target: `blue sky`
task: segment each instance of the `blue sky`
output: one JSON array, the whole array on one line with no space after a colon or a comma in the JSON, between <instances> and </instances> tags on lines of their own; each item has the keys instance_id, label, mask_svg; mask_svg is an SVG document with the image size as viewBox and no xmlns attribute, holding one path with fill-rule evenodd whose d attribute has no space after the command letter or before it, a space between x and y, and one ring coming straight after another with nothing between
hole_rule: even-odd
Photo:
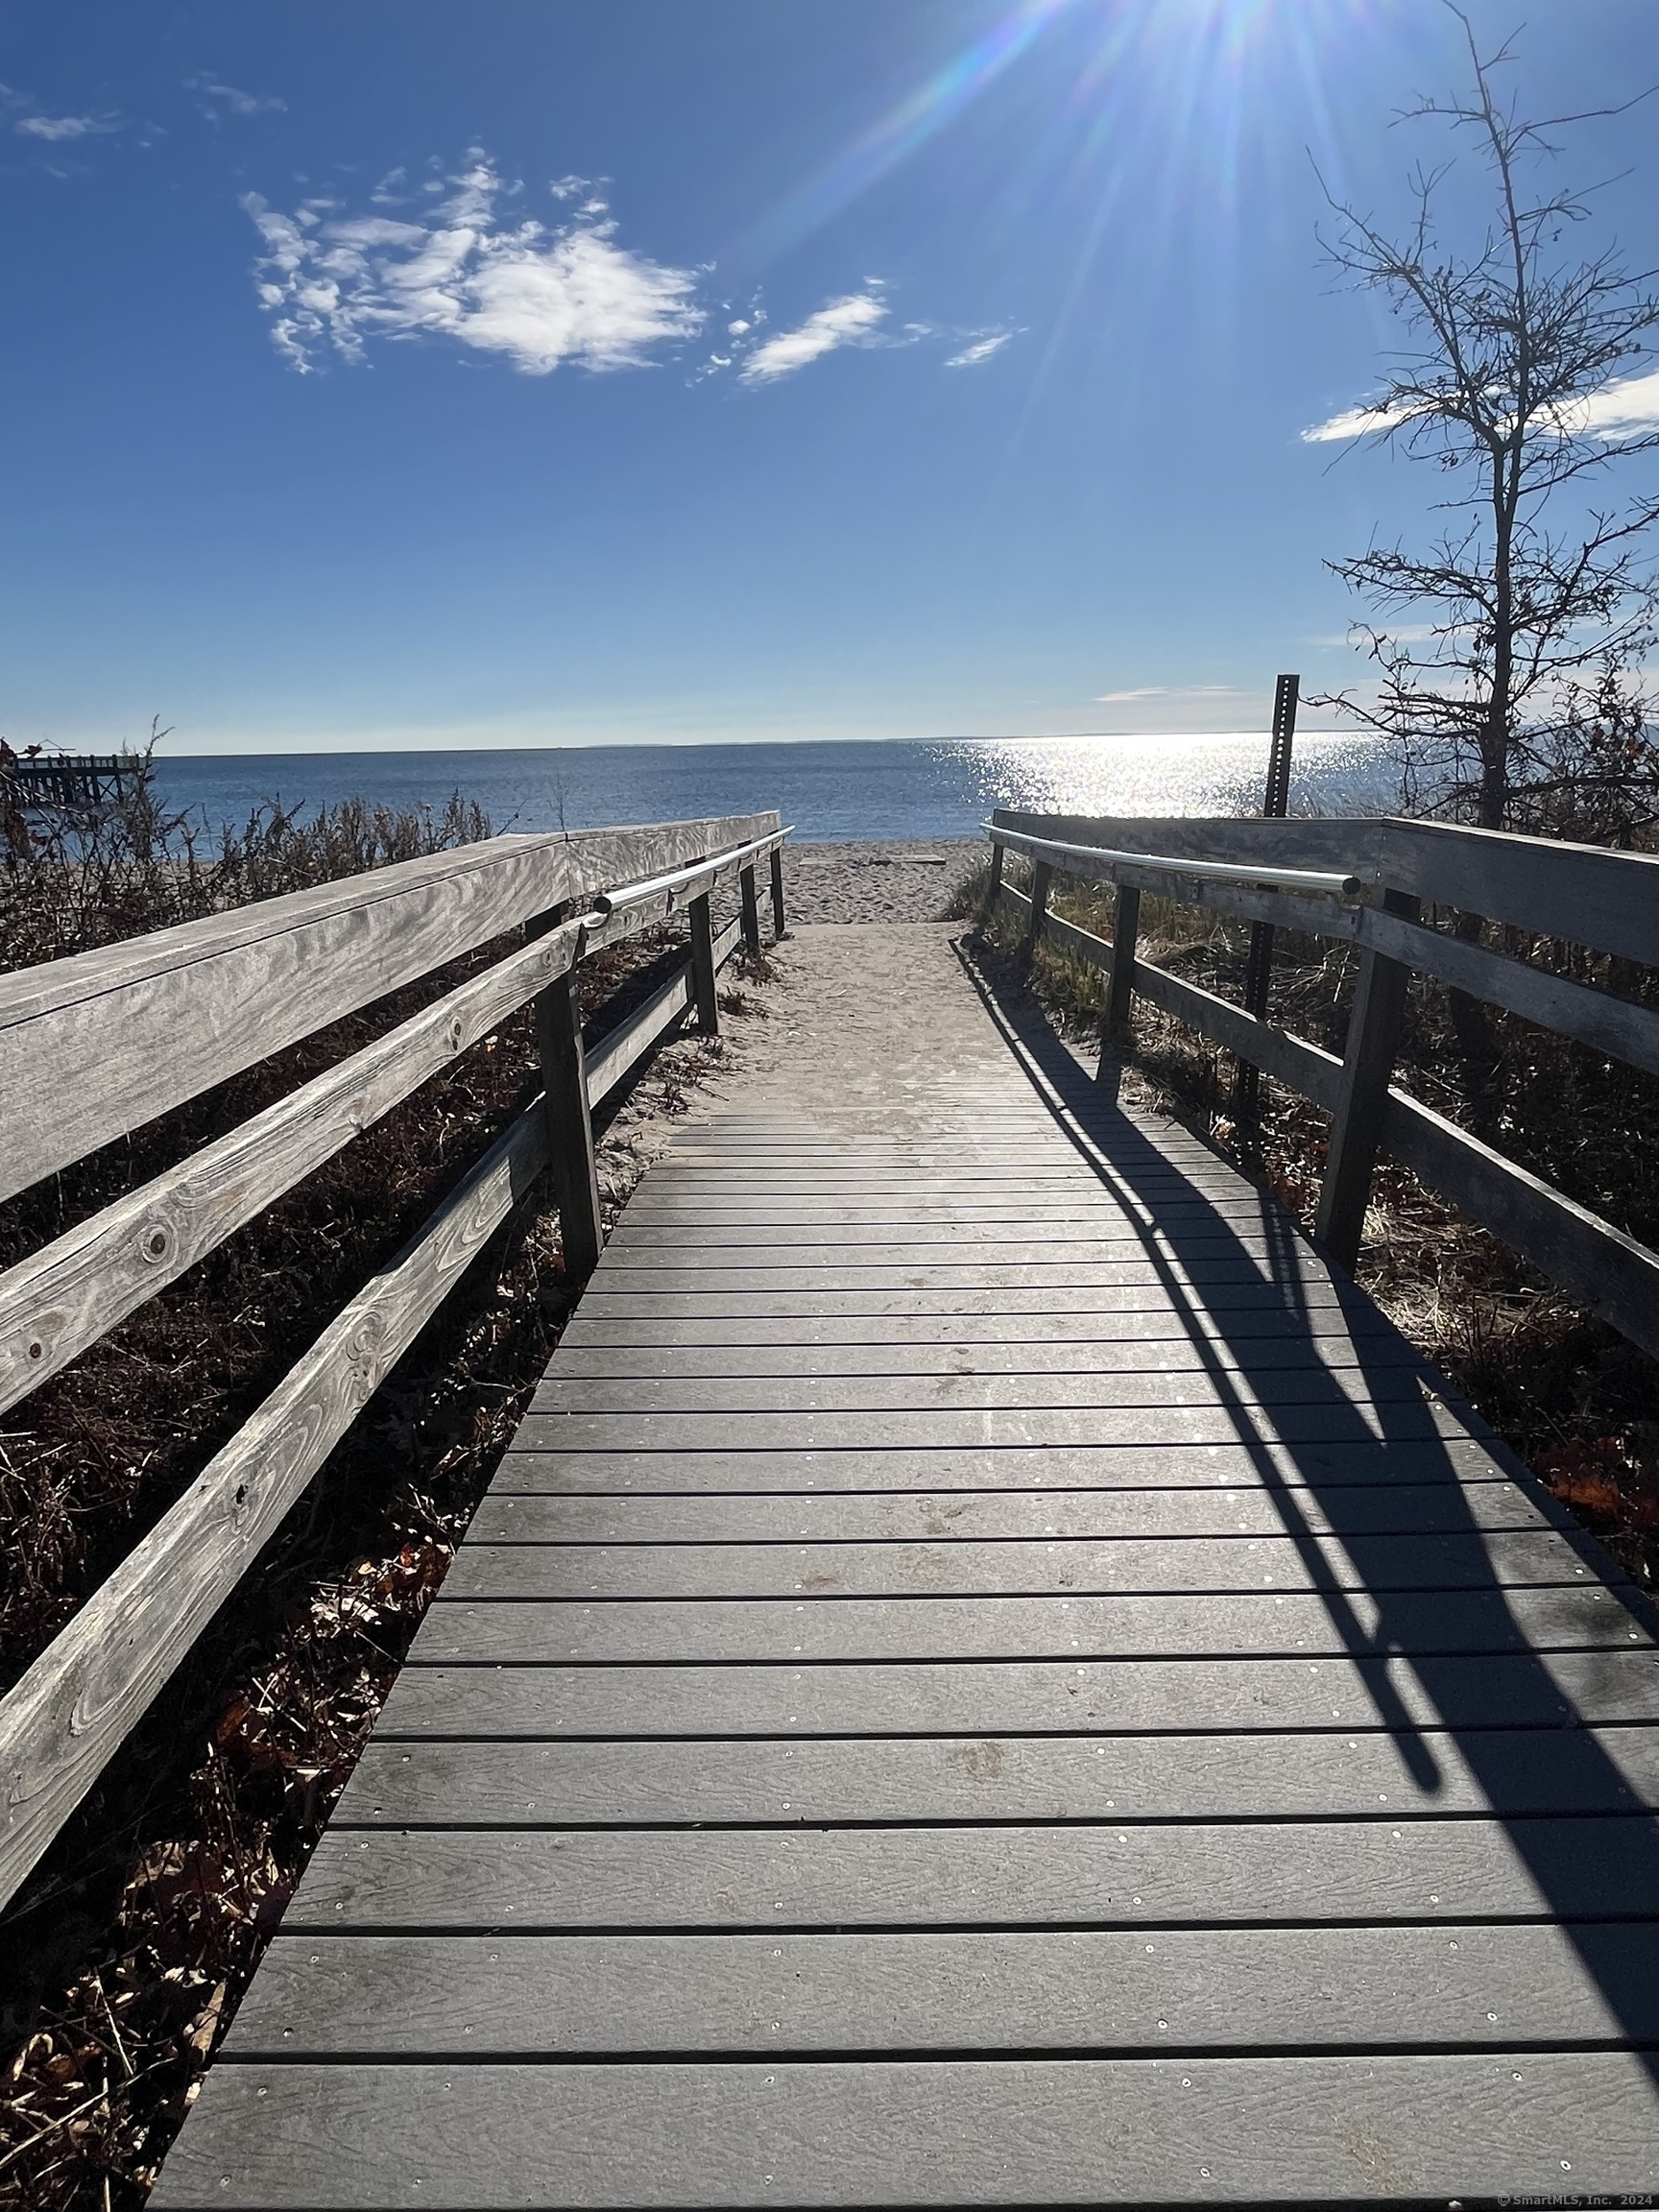
<instances>
[{"instance_id":1,"label":"blue sky","mask_svg":"<svg viewBox=\"0 0 1659 2212\"><path fill-rule=\"evenodd\" d=\"M1388 119L1414 93L1461 82L1457 27L1436 0L32 0L0 8L5 535L0 540L0 727L13 741L108 745L170 722L173 750L212 751L1258 728L1277 668L1321 687L1359 670L1343 637L1353 609L1321 561L1420 524L1436 487L1424 468L1302 435L1367 396L1388 330L1377 301L1334 292L1318 259L1315 158L1334 186L1389 213L1414 148ZM1514 77L1524 99L1553 109L1601 105L1659 78L1659 12L1650 0L1537 0ZM1598 124L1568 174L1613 177L1597 219L1639 259L1659 257L1651 112ZM1483 37L1514 29L1513 8L1472 0Z\"/></svg>"}]
</instances>

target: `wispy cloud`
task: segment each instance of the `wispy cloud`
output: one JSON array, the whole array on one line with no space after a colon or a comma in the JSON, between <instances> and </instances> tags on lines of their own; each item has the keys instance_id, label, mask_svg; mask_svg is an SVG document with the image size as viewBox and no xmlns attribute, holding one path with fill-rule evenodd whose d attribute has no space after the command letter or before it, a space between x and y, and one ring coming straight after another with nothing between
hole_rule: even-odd
<instances>
[{"instance_id":1,"label":"wispy cloud","mask_svg":"<svg viewBox=\"0 0 1659 2212\"><path fill-rule=\"evenodd\" d=\"M1227 697L1244 698L1252 695L1238 687L1221 685L1199 685L1183 686L1150 685L1114 690L1094 696L1094 704L1133 703L1150 699Z\"/></svg>"},{"instance_id":2,"label":"wispy cloud","mask_svg":"<svg viewBox=\"0 0 1659 2212\"><path fill-rule=\"evenodd\" d=\"M1319 423L1304 429L1300 434L1303 443L1315 443L1346 441L1384 429L1403 419L1381 408L1355 407L1344 411Z\"/></svg>"},{"instance_id":3,"label":"wispy cloud","mask_svg":"<svg viewBox=\"0 0 1659 2212\"><path fill-rule=\"evenodd\" d=\"M872 283L862 291L830 302L795 328L763 339L749 350L738 374L745 384L768 383L793 373L833 350L850 346L867 346L874 343L889 311L879 285Z\"/></svg>"},{"instance_id":4,"label":"wispy cloud","mask_svg":"<svg viewBox=\"0 0 1659 2212\"><path fill-rule=\"evenodd\" d=\"M1002 329L976 338L960 351L948 358L944 365L948 368L962 368L975 366L989 359L1009 343L1016 333L1011 329Z\"/></svg>"},{"instance_id":5,"label":"wispy cloud","mask_svg":"<svg viewBox=\"0 0 1659 2212\"><path fill-rule=\"evenodd\" d=\"M186 88L202 94L204 112L215 120L226 114L243 117L285 111L287 103L276 95L255 95L207 76L199 76L185 80Z\"/></svg>"},{"instance_id":6,"label":"wispy cloud","mask_svg":"<svg viewBox=\"0 0 1659 2212\"><path fill-rule=\"evenodd\" d=\"M1659 429L1659 372L1652 372L1608 384L1585 404L1581 425L1593 435L1622 438Z\"/></svg>"},{"instance_id":7,"label":"wispy cloud","mask_svg":"<svg viewBox=\"0 0 1659 2212\"><path fill-rule=\"evenodd\" d=\"M18 133L50 143L67 142L113 132L120 128L119 118L104 115L77 115L52 116L37 113L22 116L15 121L14 128Z\"/></svg>"},{"instance_id":8,"label":"wispy cloud","mask_svg":"<svg viewBox=\"0 0 1659 2212\"><path fill-rule=\"evenodd\" d=\"M646 366L663 348L697 334L704 322L694 272L660 264L618 245L606 204L580 180L563 179L552 191L566 203L578 186L589 195L573 215L550 227L533 218L503 222L497 203L519 196L521 186L505 183L487 156L475 149L463 175L444 180L440 197L405 218L348 214L330 200L311 200L291 215L274 210L256 194L243 201L265 244L256 271L260 302L273 318L272 336L279 351L301 372L312 371L328 350L349 363L362 362L372 342L440 339L504 357L522 373L544 374L568 362L596 373Z\"/></svg>"},{"instance_id":9,"label":"wispy cloud","mask_svg":"<svg viewBox=\"0 0 1659 2212\"><path fill-rule=\"evenodd\" d=\"M1613 439L1640 436L1659 429L1659 372L1650 372L1614 381L1587 399L1563 410L1559 420L1563 434ZM1360 405L1339 413L1300 432L1303 443L1345 442L1396 427L1414 420L1412 411Z\"/></svg>"}]
</instances>

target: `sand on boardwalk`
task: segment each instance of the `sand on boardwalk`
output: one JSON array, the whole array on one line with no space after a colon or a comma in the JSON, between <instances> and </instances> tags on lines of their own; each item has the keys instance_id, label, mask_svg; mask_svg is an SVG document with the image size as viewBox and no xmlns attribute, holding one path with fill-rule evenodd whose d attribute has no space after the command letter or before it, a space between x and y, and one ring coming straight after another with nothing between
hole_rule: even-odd
<instances>
[{"instance_id":1,"label":"sand on boardwalk","mask_svg":"<svg viewBox=\"0 0 1659 2212\"><path fill-rule=\"evenodd\" d=\"M786 845L784 864L786 919L789 926L827 923L916 923L938 921L954 887L989 852L982 839L943 839L930 841L852 842Z\"/></svg>"}]
</instances>

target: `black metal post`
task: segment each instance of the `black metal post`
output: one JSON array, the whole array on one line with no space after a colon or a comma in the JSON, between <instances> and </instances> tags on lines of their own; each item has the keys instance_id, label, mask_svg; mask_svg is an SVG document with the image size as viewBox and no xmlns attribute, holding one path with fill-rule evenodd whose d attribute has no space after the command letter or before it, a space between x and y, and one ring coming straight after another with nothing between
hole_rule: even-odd
<instances>
[{"instance_id":1,"label":"black metal post","mask_svg":"<svg viewBox=\"0 0 1659 2212\"><path fill-rule=\"evenodd\" d=\"M1285 819L1287 813L1289 778L1299 690L1299 675L1282 673L1277 677L1270 750L1262 810L1265 819ZM1271 975L1274 926L1258 921L1252 926L1243 995L1244 1010L1262 1020L1267 1012ZM1235 1096L1236 1112L1240 1122L1253 1134L1260 1108L1260 1071L1254 1064L1241 1060L1238 1067Z\"/></svg>"}]
</instances>

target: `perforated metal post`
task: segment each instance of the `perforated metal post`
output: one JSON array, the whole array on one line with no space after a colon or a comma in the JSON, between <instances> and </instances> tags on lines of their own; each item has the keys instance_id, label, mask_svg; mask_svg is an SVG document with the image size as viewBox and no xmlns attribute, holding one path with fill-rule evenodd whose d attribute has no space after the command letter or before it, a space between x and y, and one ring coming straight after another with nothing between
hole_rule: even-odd
<instances>
[{"instance_id":1,"label":"perforated metal post","mask_svg":"<svg viewBox=\"0 0 1659 2212\"><path fill-rule=\"evenodd\" d=\"M1271 742L1262 810L1264 819L1285 819L1287 813L1289 776L1299 693L1299 675L1283 673L1277 676ZM1252 926L1243 995L1244 1010L1261 1020L1266 1016L1270 988L1274 932L1272 924L1257 922ZM1241 1060L1238 1068L1235 1095L1237 1113L1241 1120L1253 1126L1259 1117L1260 1071L1254 1064Z\"/></svg>"},{"instance_id":2,"label":"perforated metal post","mask_svg":"<svg viewBox=\"0 0 1659 2212\"><path fill-rule=\"evenodd\" d=\"M698 1032L706 1036L718 1034L718 1010L709 894L691 900L689 909L690 946L694 1000Z\"/></svg>"},{"instance_id":3,"label":"perforated metal post","mask_svg":"<svg viewBox=\"0 0 1659 2212\"><path fill-rule=\"evenodd\" d=\"M572 972L556 979L536 999L536 1024L548 1134L549 1166L557 1197L565 1271L573 1280L585 1279L597 1263L604 1241L582 1037L582 1018Z\"/></svg>"},{"instance_id":4,"label":"perforated metal post","mask_svg":"<svg viewBox=\"0 0 1659 2212\"><path fill-rule=\"evenodd\" d=\"M760 935L755 867L751 864L739 871L741 912L741 933L745 948L752 959L758 959L760 952Z\"/></svg>"}]
</instances>

